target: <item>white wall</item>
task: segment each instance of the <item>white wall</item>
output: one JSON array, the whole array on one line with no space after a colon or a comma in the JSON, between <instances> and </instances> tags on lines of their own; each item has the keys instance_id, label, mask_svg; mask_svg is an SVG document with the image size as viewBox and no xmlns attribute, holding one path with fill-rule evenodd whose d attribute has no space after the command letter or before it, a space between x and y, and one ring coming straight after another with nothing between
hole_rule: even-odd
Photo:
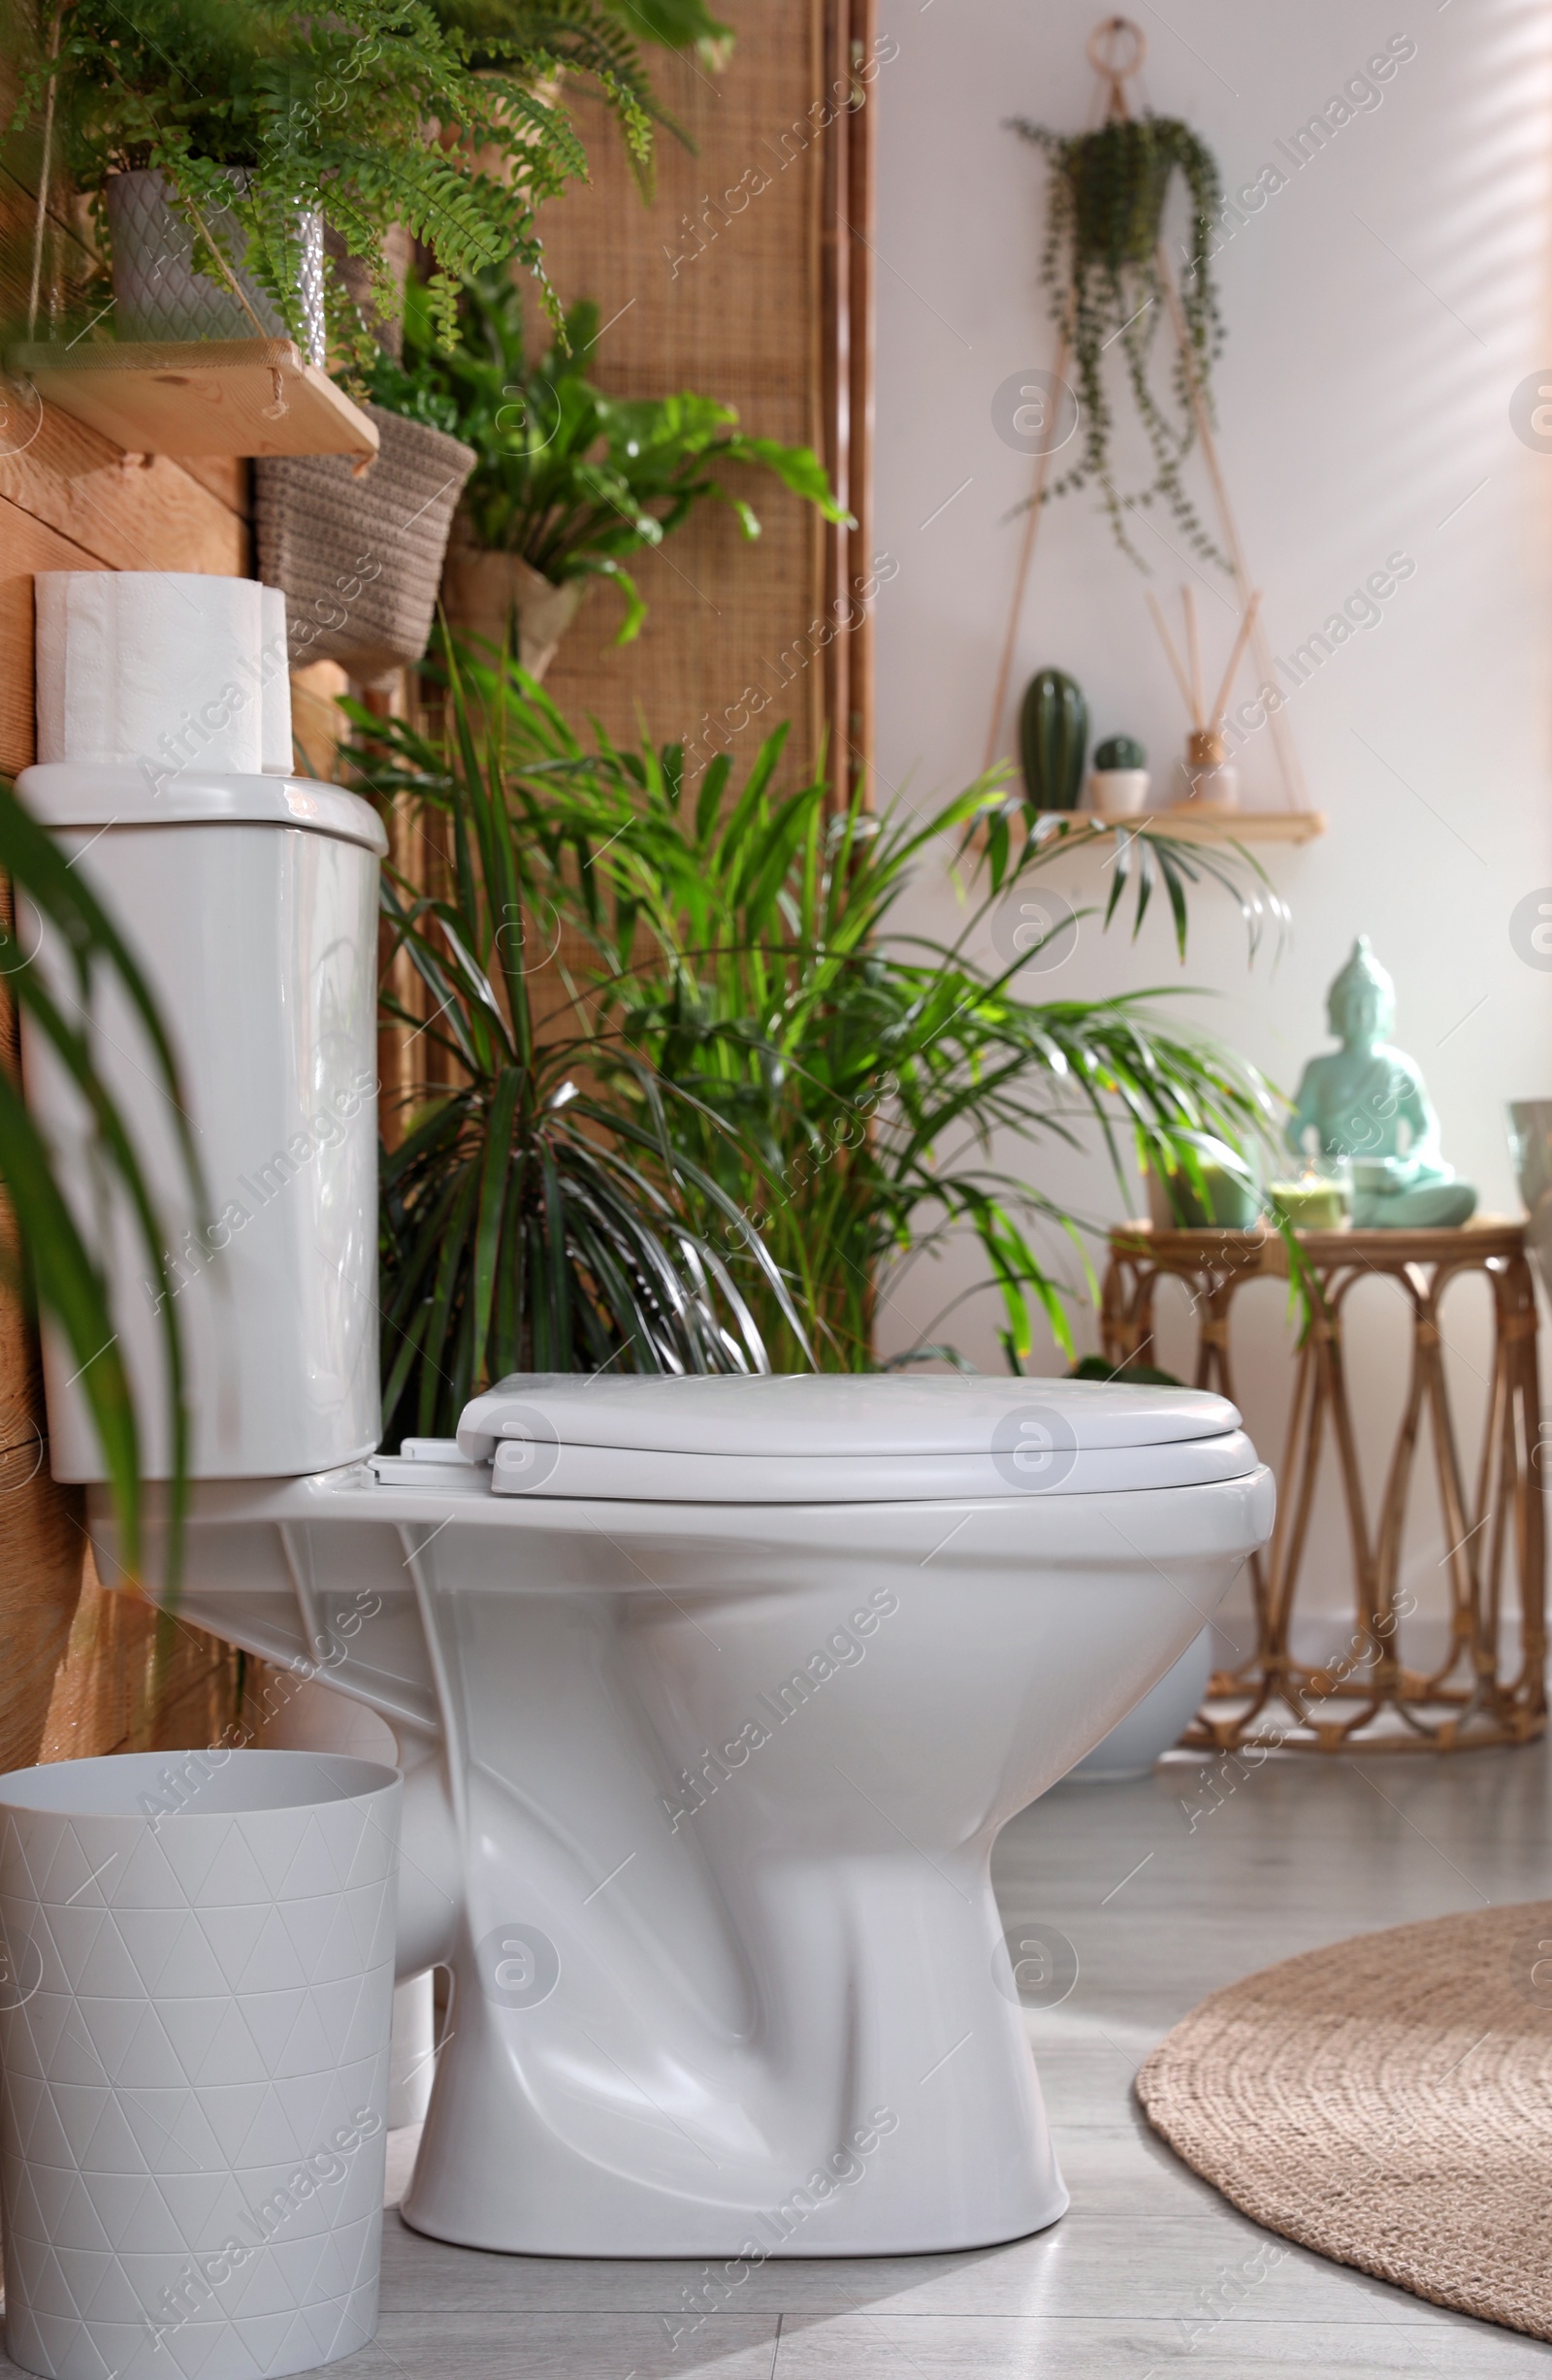
<instances>
[{"instance_id":1,"label":"white wall","mask_svg":"<svg viewBox=\"0 0 1552 2380\"><path fill-rule=\"evenodd\" d=\"M1217 265L1230 339L1215 378L1224 462L1274 651L1287 655L1397 550L1415 562L1413 573L1299 694L1288 712L1325 839L1260 854L1295 916L1290 947L1247 972L1240 921L1221 898L1198 898L1186 968L1180 969L1162 918L1136 944L1091 925L1050 990L1076 996L1170 982L1212 989L1195 1013L1288 1090L1324 1036L1323 991L1358 931L1367 931L1399 986L1398 1042L1423 1065L1442 1122L1446 1157L1481 1187L1483 1209L1518 1213L1503 1123L1507 1098L1552 1092L1551 980L1514 956L1508 918L1525 894L1552 882L1552 455L1530 451L1510 427L1513 391L1552 355L1547 261L1552 143L1552 14L1520 1L1307 0L1301 9L1175 0L1169 23L1146 8L1150 104L1198 127L1235 188L1277 162L1289 180L1224 248ZM881 0L883 29L900 49L880 79L878 540L901 565L879 603L879 774L919 805L979 769L1020 528L1004 517L1027 491L1033 465L1000 441L989 415L993 394L1012 372L1051 363L1053 336L1037 277L1044 226L1044 159L1001 125L1015 112L1067 129L1087 119L1095 83L1084 57L1094 0ZM1078 496L1047 513L1016 656L1015 691L1046 664L1072 670L1087 692L1095 734L1138 733L1162 775L1186 725L1144 606L1146 583L1174 602L1186 572L1155 536L1139 533L1158 570L1148 583L1117 553L1090 497ZM1382 1287L1368 1287L1349 1340L1351 1368L1371 1434L1399 1399L1405 1339ZM1416 45L1374 110L1357 115L1300 172L1276 148L1398 34ZM1289 1378L1282 1309L1267 1290L1241 1344L1241 1403L1270 1449ZM905 1347L979 1269L953 1256L887 1288L884 1351ZM1100 1161L1023 1151L1003 1154L1100 1219L1140 1211ZM995 1296L978 1294L939 1327L982 1366L1000 1369ZM1480 1395L1484 1320L1464 1291L1447 1331L1460 1392ZM1245 757L1246 803L1282 806L1265 734ZM1080 904L1108 889L1100 861L1065 862L1053 879ZM954 897L943 880L921 885L915 922L950 931ZM1225 648L1231 608L1196 582L1211 651ZM1438 1530L1412 1555L1417 1575L1437 1578ZM1181 1315L1160 1353L1179 1366L1187 1350ZM1332 1601L1340 1600L1345 1565L1327 1532ZM1096 1343L1093 1314L1078 1310L1080 1344ZM1049 1341L1035 1368L1061 1366Z\"/></svg>"}]
</instances>

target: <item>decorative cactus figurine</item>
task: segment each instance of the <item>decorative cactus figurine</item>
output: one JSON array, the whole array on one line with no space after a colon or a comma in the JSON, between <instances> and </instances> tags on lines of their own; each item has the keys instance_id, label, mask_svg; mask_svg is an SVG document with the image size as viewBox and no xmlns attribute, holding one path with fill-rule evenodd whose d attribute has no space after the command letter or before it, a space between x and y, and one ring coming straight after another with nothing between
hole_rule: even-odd
<instances>
[{"instance_id":1,"label":"decorative cactus figurine","mask_svg":"<svg viewBox=\"0 0 1552 2380\"><path fill-rule=\"evenodd\" d=\"M1096 747L1093 758L1094 770L1100 772L1143 770L1147 766L1147 750L1137 738L1122 734L1107 738Z\"/></svg>"},{"instance_id":2,"label":"decorative cactus figurine","mask_svg":"<svg viewBox=\"0 0 1552 2380\"><path fill-rule=\"evenodd\" d=\"M1145 809L1149 784L1145 746L1135 737L1123 734L1108 737L1096 747L1089 783L1089 808L1097 815L1108 820L1139 815Z\"/></svg>"},{"instance_id":3,"label":"decorative cactus figurine","mask_svg":"<svg viewBox=\"0 0 1552 2380\"><path fill-rule=\"evenodd\" d=\"M1086 704L1080 687L1071 677L1056 669L1044 669L1032 677L1023 700L1020 716L1020 755L1028 803L1036 811L1070 811L1077 807L1083 786L1088 725Z\"/></svg>"}]
</instances>

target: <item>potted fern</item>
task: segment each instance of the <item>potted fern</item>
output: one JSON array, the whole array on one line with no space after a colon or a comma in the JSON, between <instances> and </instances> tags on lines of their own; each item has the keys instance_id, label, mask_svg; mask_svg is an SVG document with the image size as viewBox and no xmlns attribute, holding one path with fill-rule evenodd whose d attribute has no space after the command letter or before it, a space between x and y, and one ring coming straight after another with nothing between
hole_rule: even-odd
<instances>
[{"instance_id":1,"label":"potted fern","mask_svg":"<svg viewBox=\"0 0 1552 2380\"><path fill-rule=\"evenodd\" d=\"M344 16L292 0L142 0L127 13L113 0L75 0L59 20L57 55L40 54L24 79L18 116L50 112L59 159L75 187L91 198L112 257L117 309L130 337L249 337L285 332L319 359L324 336L340 351L364 358L366 334L337 267L322 256L322 210L352 257L376 259L389 227L401 222L429 249L442 277L500 256L538 268L534 208L586 165L564 111L534 95L551 58L509 38L492 45L476 73L467 37L443 24L427 0L359 0ZM391 275L374 263L374 294L388 312L395 305ZM635 121L640 106L623 91L617 101ZM457 126L459 141L444 147L440 127Z\"/></svg>"},{"instance_id":2,"label":"potted fern","mask_svg":"<svg viewBox=\"0 0 1552 2380\"><path fill-rule=\"evenodd\" d=\"M127 13L113 0L71 0L25 79L17 119L42 112L73 183L92 199L113 263L118 333L134 338L293 338L311 357L358 375L376 351L372 326L394 320L401 295L386 255L390 234L418 241L430 258L429 310L446 337L458 277L498 261L542 275L534 209L587 168L584 151L556 91L566 72L590 78L613 112L639 166L651 159L651 95L613 0L568 0L565 7L510 0L466 31L455 0L361 0L344 16L296 0L146 0ZM288 458L261 463L255 473L261 573L290 595L297 627L294 660L336 659L368 678L419 656L426 641L449 520L473 456L426 425L378 409L379 458L359 489L339 458Z\"/></svg>"},{"instance_id":3,"label":"potted fern","mask_svg":"<svg viewBox=\"0 0 1552 2380\"><path fill-rule=\"evenodd\" d=\"M599 578L611 581L625 600L617 643L636 636L647 612L628 563L673 534L703 500L729 504L746 538L758 538L761 525L750 503L721 475L729 465L757 465L833 521L846 518L812 449L741 433L733 408L689 391L658 400L608 397L586 377L598 331L598 309L585 301L568 310L562 330L535 363L528 354L520 291L509 272L497 268L467 280L459 296L457 342L445 349L438 344L429 290L412 282L406 295L403 361L379 355L369 381L374 398L455 431L477 454L455 526L443 582L443 603L453 624L495 645L503 642L515 613L522 666L540 677L588 590Z\"/></svg>"}]
</instances>

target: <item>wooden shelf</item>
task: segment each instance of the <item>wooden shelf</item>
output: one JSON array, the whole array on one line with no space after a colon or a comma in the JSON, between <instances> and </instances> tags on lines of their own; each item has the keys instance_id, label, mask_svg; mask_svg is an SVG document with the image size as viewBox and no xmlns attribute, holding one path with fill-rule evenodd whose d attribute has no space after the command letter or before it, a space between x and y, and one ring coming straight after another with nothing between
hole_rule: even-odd
<instances>
[{"instance_id":1,"label":"wooden shelf","mask_svg":"<svg viewBox=\"0 0 1552 2380\"><path fill-rule=\"evenodd\" d=\"M348 455L364 470L377 453L378 436L373 422L286 339L245 341L99 343L67 347L45 343L16 345L7 352L7 368L30 378L42 398L131 452L181 456Z\"/></svg>"},{"instance_id":2,"label":"wooden shelf","mask_svg":"<svg viewBox=\"0 0 1552 2380\"><path fill-rule=\"evenodd\" d=\"M1123 821L1106 821L1085 812L1070 813L1074 829L1087 830L1084 839L1113 839L1118 829L1146 831L1184 840L1216 843L1272 842L1301 844L1321 836L1328 831L1326 814L1316 811L1192 811L1183 807L1148 813ZM1060 831L1049 839L1059 844L1066 837Z\"/></svg>"}]
</instances>

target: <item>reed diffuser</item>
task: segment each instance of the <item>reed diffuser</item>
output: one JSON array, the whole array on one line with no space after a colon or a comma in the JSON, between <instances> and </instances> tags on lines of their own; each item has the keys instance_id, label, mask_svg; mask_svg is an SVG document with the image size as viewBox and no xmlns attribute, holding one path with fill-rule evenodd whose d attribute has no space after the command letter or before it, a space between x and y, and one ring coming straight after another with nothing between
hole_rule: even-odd
<instances>
[{"instance_id":1,"label":"reed diffuser","mask_svg":"<svg viewBox=\"0 0 1552 2380\"><path fill-rule=\"evenodd\" d=\"M1236 674L1254 628L1261 599L1259 591L1251 593L1212 703L1209 706L1205 698L1200 640L1193 590L1186 586L1181 592L1185 651L1183 662L1172 638L1161 607L1150 591L1148 597L1149 609L1191 722L1183 763L1188 789L1179 805L1211 811L1233 811L1239 804L1239 771L1230 762L1223 731L1225 711Z\"/></svg>"}]
</instances>

